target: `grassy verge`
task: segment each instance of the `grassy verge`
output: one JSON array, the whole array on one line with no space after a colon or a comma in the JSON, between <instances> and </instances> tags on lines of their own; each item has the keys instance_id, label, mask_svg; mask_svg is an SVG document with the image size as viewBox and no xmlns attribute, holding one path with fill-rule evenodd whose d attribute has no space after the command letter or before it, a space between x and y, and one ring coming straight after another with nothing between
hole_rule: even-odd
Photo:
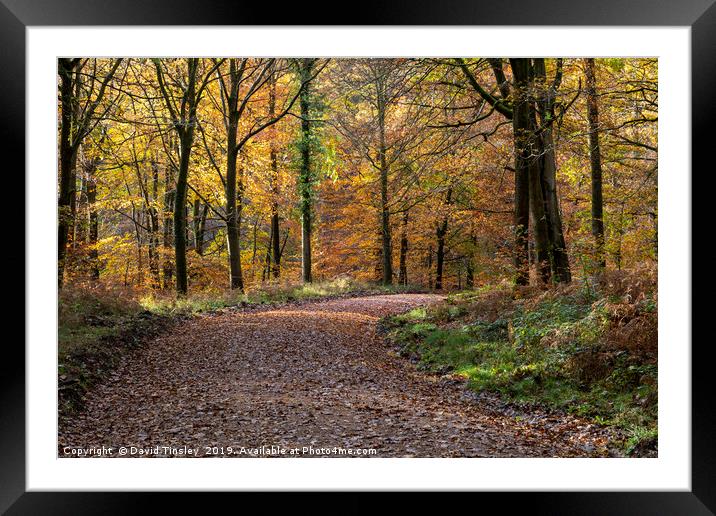
<instances>
[{"instance_id":1,"label":"grassy verge","mask_svg":"<svg viewBox=\"0 0 716 516\"><path fill-rule=\"evenodd\" d=\"M466 378L469 389L499 393L506 400L522 405L541 405L586 417L600 424L619 427L626 438L620 444L627 455L649 455L657 452L657 399L656 332L657 306L655 285L624 275L612 275L594 283L544 291L525 289L518 291L503 287L489 288L452 295L443 303L428 309L420 308L388 320L389 336L397 345L401 354L411 358L419 369L438 374L453 374Z\"/></svg>"},{"instance_id":2,"label":"grassy verge","mask_svg":"<svg viewBox=\"0 0 716 516\"><path fill-rule=\"evenodd\" d=\"M257 289L244 293L231 292L199 293L182 298L167 294L149 294L102 287L65 287L60 294L59 304L58 351L58 380L60 414L67 415L81 408L84 395L89 388L106 377L116 366L123 355L166 330L177 321L198 314L230 308L251 308L263 306L271 306L322 298L414 291L413 287L385 287L360 283L346 277L329 282Z\"/></svg>"}]
</instances>

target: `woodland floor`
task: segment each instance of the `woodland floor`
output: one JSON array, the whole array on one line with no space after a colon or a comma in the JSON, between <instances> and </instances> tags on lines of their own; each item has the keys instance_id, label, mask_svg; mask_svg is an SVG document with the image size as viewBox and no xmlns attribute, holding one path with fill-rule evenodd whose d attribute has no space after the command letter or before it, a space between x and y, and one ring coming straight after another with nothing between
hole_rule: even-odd
<instances>
[{"instance_id":1,"label":"woodland floor","mask_svg":"<svg viewBox=\"0 0 716 516\"><path fill-rule=\"evenodd\" d=\"M69 456L62 451L66 445L74 448L134 446L144 448L169 446L194 448L198 456L207 455L207 447L257 448L263 446L363 449L374 448L378 457L525 457L606 456L609 437L596 425L572 416L535 412L516 414L488 398L468 393L462 383L448 376L427 375L405 359L397 356L378 331L380 318L443 299L433 294L398 294L315 301L293 306L249 312L227 310L190 319L125 357L109 379L88 392L84 409L70 418L60 418L59 456Z\"/></svg>"}]
</instances>

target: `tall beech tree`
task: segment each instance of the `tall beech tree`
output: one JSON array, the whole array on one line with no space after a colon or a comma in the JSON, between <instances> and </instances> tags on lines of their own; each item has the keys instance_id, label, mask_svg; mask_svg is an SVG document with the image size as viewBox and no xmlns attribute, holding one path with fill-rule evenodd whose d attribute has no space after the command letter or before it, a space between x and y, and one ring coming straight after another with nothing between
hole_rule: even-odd
<instances>
[{"instance_id":1,"label":"tall beech tree","mask_svg":"<svg viewBox=\"0 0 716 516\"><path fill-rule=\"evenodd\" d=\"M316 174L313 149L316 143L315 122L312 118L315 111L315 100L309 83L317 73L319 60L315 58L304 58L295 60L301 85L299 93L300 118L299 163L299 175L298 182L300 198L301 230L301 275L303 283L309 283L313 282L312 263L312 236L314 192L314 184L316 180Z\"/></svg>"},{"instance_id":2,"label":"tall beech tree","mask_svg":"<svg viewBox=\"0 0 716 516\"><path fill-rule=\"evenodd\" d=\"M512 84L507 80L501 59L480 60L488 64L494 76L499 94L493 94L482 86L466 61L459 57L455 61L470 85L492 109L512 121L515 155L514 248L515 284L527 284L529 280L529 260L528 229L531 222L538 272L543 281L570 282L571 275L562 226L556 182L556 167L552 129L555 118L555 100L562 76L562 60L557 60L555 76L551 84L547 85L544 59L509 58L513 78Z\"/></svg>"},{"instance_id":3,"label":"tall beech tree","mask_svg":"<svg viewBox=\"0 0 716 516\"><path fill-rule=\"evenodd\" d=\"M286 99L281 109L277 111L275 86L279 74L287 74L291 64L285 60L267 59L228 59L228 73L222 68L218 73L222 100L220 107L223 117L226 134L226 170L224 178L226 203L225 214L230 270L230 287L244 291L244 285L241 263L240 231L244 186L242 168L237 167L237 160L242 150L256 135L273 126L289 114L296 103L303 95L320 70L311 69L307 74L300 76L300 80L295 92ZM268 90L269 107L267 116L252 115L249 120L245 120L250 109L251 102L257 99L259 94ZM282 251L279 246L277 256ZM266 258L270 255L270 247Z\"/></svg>"},{"instance_id":4,"label":"tall beech tree","mask_svg":"<svg viewBox=\"0 0 716 516\"><path fill-rule=\"evenodd\" d=\"M277 280L280 276L281 248L279 218L279 180L277 138L276 124L269 129L270 163L271 170L270 177L270 189L271 201L270 205L271 213L271 221L270 240L272 244L271 253L272 264L271 269L272 276ZM276 100L276 76L271 72L269 98L269 118L275 118Z\"/></svg>"},{"instance_id":5,"label":"tall beech tree","mask_svg":"<svg viewBox=\"0 0 716 516\"><path fill-rule=\"evenodd\" d=\"M179 142L179 160L174 197L174 213L173 217L176 285L176 290L179 295L186 295L188 291L188 277L186 252L187 244L187 202L188 180L191 153L194 143L194 137L197 124L197 111L200 100L211 77L223 60L220 60L199 76L202 60L198 58L187 58L183 60L187 70L182 75L181 70L168 70L167 61L162 59L154 59L158 86L170 116L169 125L176 132ZM165 79L169 79L169 85Z\"/></svg>"},{"instance_id":6,"label":"tall beech tree","mask_svg":"<svg viewBox=\"0 0 716 516\"><path fill-rule=\"evenodd\" d=\"M589 149L591 176L591 228L595 243L595 257L597 265L602 269L606 266L604 251L604 232L602 182L602 168L599 138L599 115L597 85L595 69L595 61L592 57L584 59L585 71L589 132Z\"/></svg>"}]
</instances>

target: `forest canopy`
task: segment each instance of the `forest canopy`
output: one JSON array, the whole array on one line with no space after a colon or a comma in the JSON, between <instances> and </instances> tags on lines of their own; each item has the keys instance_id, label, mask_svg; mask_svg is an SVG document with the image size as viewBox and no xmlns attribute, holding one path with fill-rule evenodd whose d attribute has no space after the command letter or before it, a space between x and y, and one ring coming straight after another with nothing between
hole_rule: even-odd
<instances>
[{"instance_id":1,"label":"forest canopy","mask_svg":"<svg viewBox=\"0 0 716 516\"><path fill-rule=\"evenodd\" d=\"M411 285L433 289L462 289L502 281L519 285L568 283L608 268L627 269L657 261L658 60L649 58L345 58L62 58L58 60L58 284L111 284L152 292L246 291L267 285L322 281L344 276L385 285Z\"/></svg>"}]
</instances>

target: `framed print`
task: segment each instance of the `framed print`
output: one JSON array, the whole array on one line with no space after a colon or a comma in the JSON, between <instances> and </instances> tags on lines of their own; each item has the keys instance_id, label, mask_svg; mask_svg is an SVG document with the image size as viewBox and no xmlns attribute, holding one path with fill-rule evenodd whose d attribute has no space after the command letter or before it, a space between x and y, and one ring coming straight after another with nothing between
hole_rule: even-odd
<instances>
[{"instance_id":1,"label":"framed print","mask_svg":"<svg viewBox=\"0 0 716 516\"><path fill-rule=\"evenodd\" d=\"M26 349L7 361L3 393L2 509L10 514L125 511L138 495L105 491L469 491L484 497L511 490L519 504L552 513L680 513L709 514L714 511L713 418L705 346L692 343L692 187L692 170L707 170L712 128L716 10L709 0L690 0L682 5L561 3L478 6L470 4L362 7L344 24L318 24L314 14L299 9L282 19L264 5L122 1L109 4L2 0L2 91L6 155L18 155L24 140Z\"/></svg>"}]
</instances>

